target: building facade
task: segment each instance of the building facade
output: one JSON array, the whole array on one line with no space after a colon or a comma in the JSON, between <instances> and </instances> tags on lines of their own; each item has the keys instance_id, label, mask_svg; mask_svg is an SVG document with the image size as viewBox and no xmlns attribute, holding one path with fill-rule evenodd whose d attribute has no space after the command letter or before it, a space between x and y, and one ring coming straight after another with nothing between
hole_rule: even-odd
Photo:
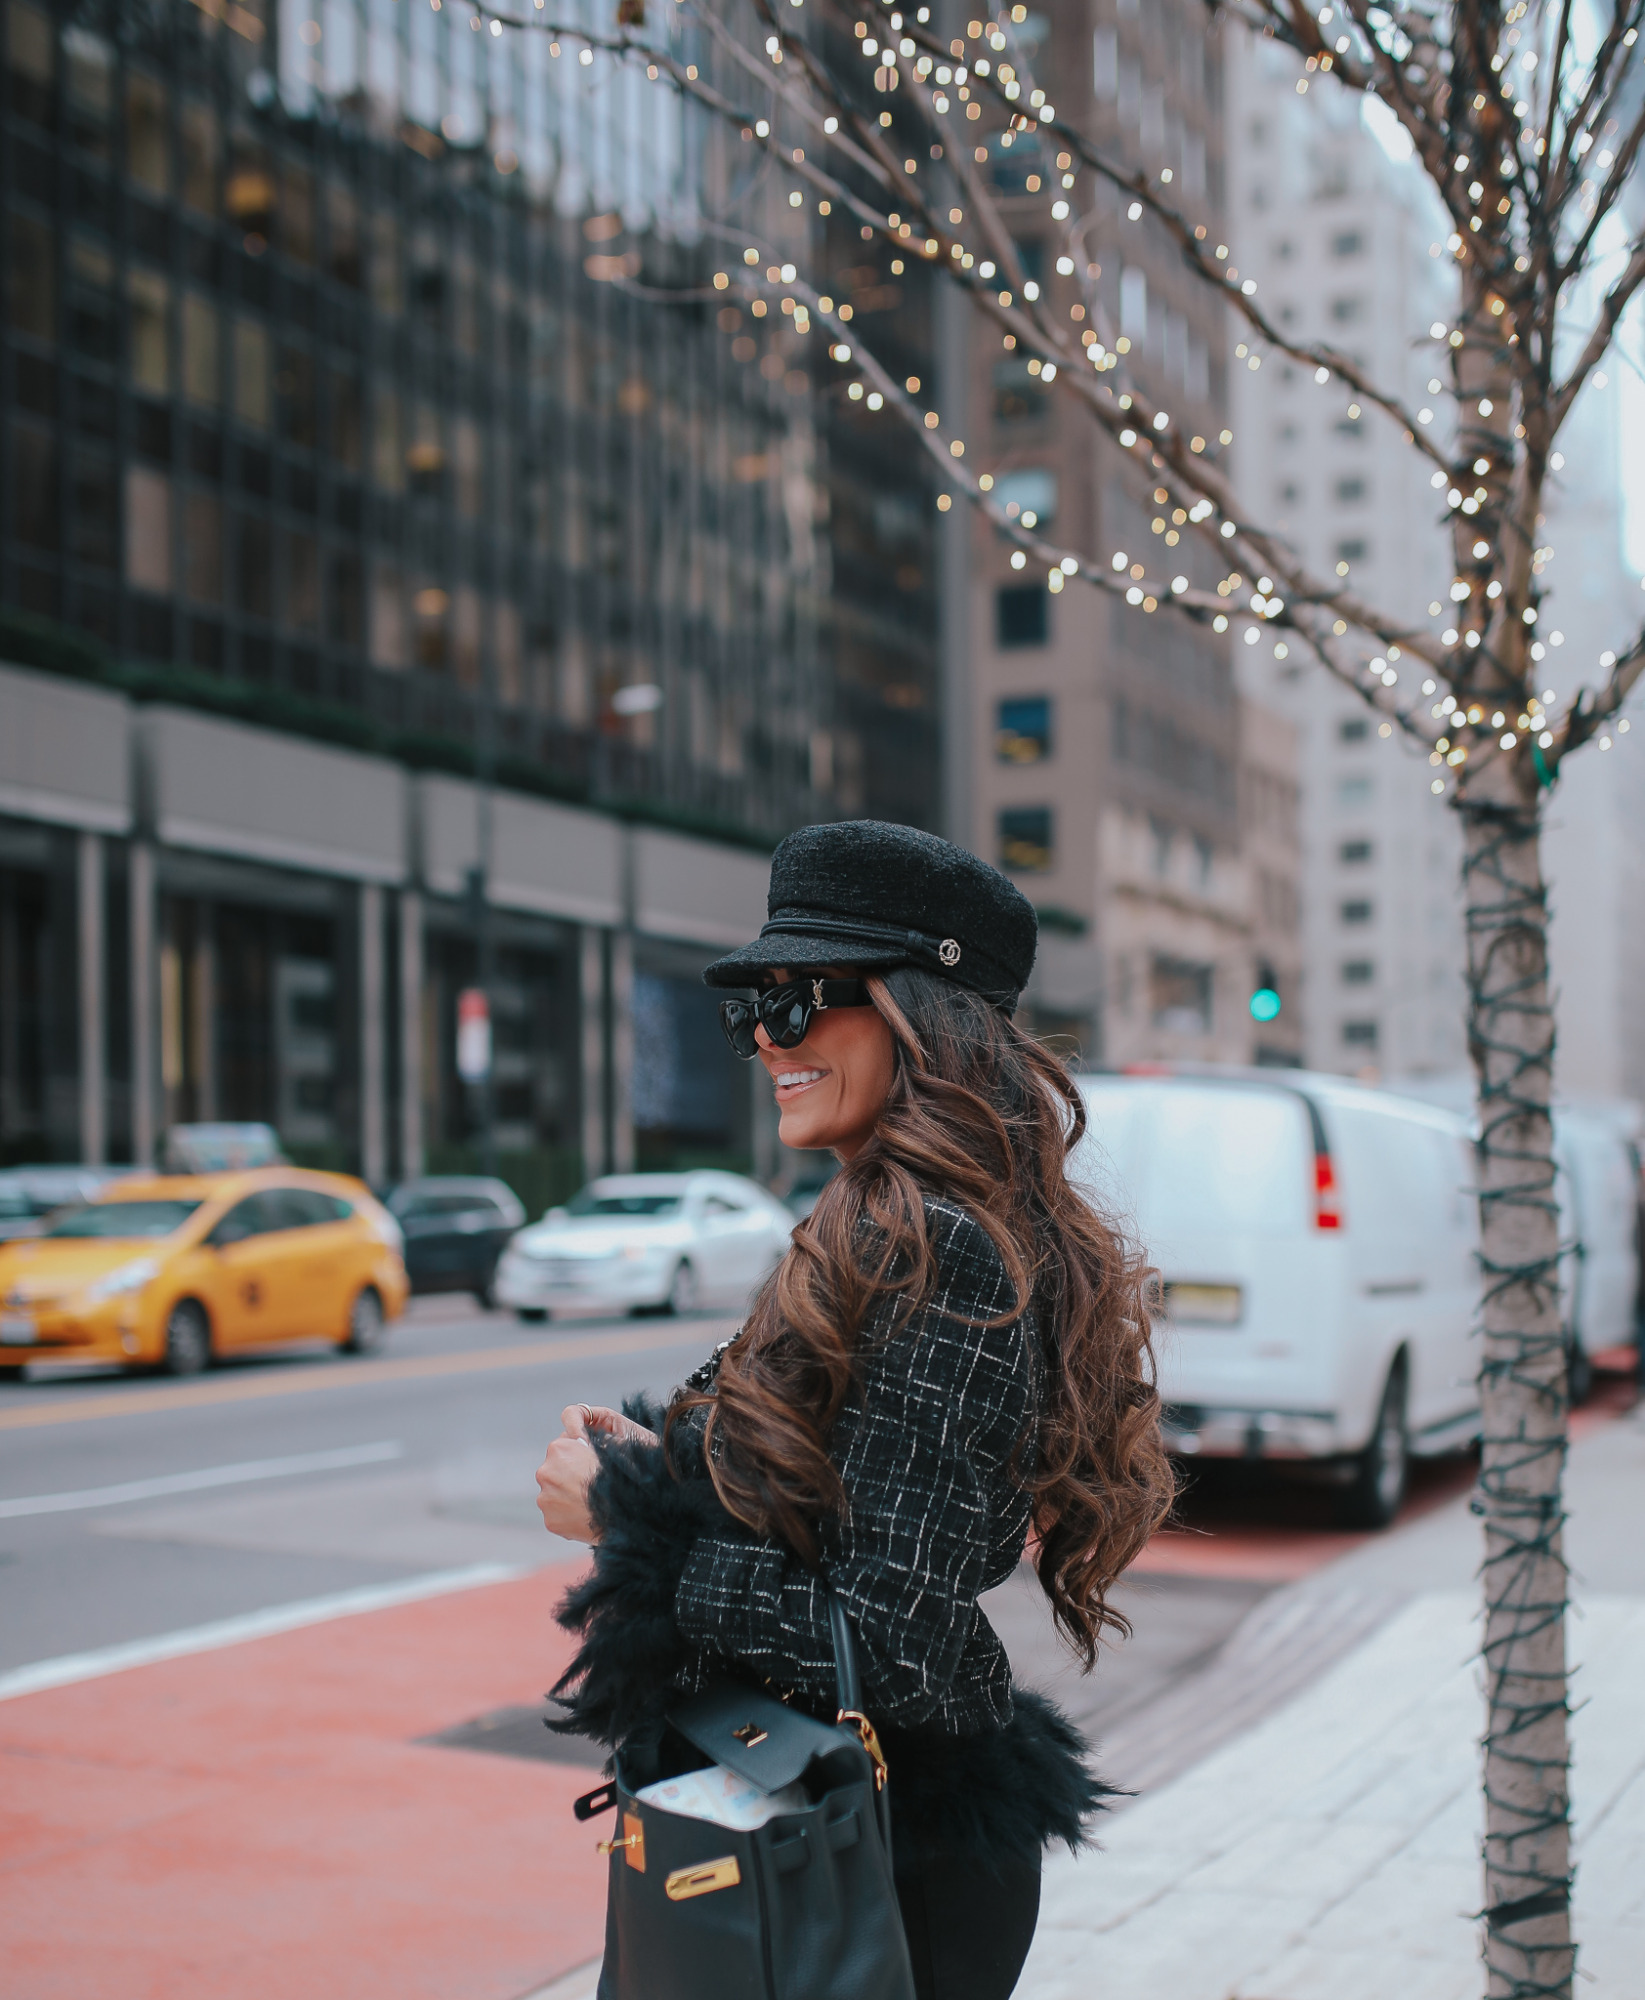
<instances>
[{"instance_id":1,"label":"building facade","mask_svg":"<svg viewBox=\"0 0 1645 2000\"><path fill-rule=\"evenodd\" d=\"M1173 1056L1246 1061L1282 1046L1250 1017L1258 957L1277 949L1265 932L1261 945L1242 831L1244 730L1226 641L1145 600L1136 605L1014 567L1011 549L975 517L950 530L956 669L971 720L969 755L953 788L965 839L1016 878L1041 911L1042 949L1028 1003L1038 1025L1072 1038L1089 1059L1116 1062ZM988 166L1024 268L1058 313L1084 318L1088 284L1125 365L1180 429L1218 453L1228 424L1223 309L1165 243L1126 219L1124 199L1102 185L1075 198L1097 218L1079 242L1086 270L1075 275L1051 206L1074 181L1072 160L1036 134L995 142ZM994 495L1014 515L1068 546L1155 576L1181 569L1207 587L1221 575L1216 552L1198 541L1144 456L1111 446L1007 339L972 320L957 341L969 435L981 439ZM1169 167L1187 210L1220 232L1223 203L1222 36L1190 7L1096 0L1021 22L1018 50L1038 81L1054 80L1059 114L1089 131L1110 154L1158 175ZM1267 763L1286 739L1283 729L1261 747ZM1285 996L1287 1034L1295 1019L1296 993Z\"/></svg>"},{"instance_id":2,"label":"building facade","mask_svg":"<svg viewBox=\"0 0 1645 2000\"><path fill-rule=\"evenodd\" d=\"M1304 871L1303 969L1309 1066L1396 1081L1450 1079L1468 1096L1459 832L1421 751L1373 719L1353 691L1268 640L1240 651L1241 683L1289 718L1299 734ZM1230 227L1243 266L1284 328L1346 349L1444 436L1448 407L1427 332L1454 309L1447 219L1402 138L1349 94L1308 80L1285 50L1239 33L1229 43L1240 108L1230 125ZM1318 573L1338 572L1395 617L1442 630L1451 580L1449 519L1429 465L1388 421L1355 405L1350 392L1240 338L1232 371L1236 470L1246 503L1289 538ZM1641 808L1630 727L1574 762L1547 805L1545 844L1562 1089L1582 1097L1645 1096L1645 1036L1637 993L1645 913ZM1571 415L1550 490L1536 570L1545 593L1539 663L1546 699L1559 701L1604 678L1606 653L1638 630L1639 589L1623 558L1622 364L1596 378Z\"/></svg>"},{"instance_id":3,"label":"building facade","mask_svg":"<svg viewBox=\"0 0 1645 2000\"><path fill-rule=\"evenodd\" d=\"M661 80L540 32L489 35L468 8L267 0L62 8L3 0L0 159L4 291L0 354L0 658L8 662L0 829L0 1157L145 1158L168 1123L212 1116L269 1118L295 1154L380 1174L476 1163L486 1128L525 1193L562 1192L586 1165L770 1158L697 977L706 952L758 928L763 854L789 827L849 809L930 822L937 793L931 571L893 464L828 449L850 439L818 390L805 314L780 310L783 262L821 239L822 218L748 169L746 141L688 110ZM488 1106L455 1073L455 996L484 978L496 1050ZM26 745L72 743L83 729L97 756L37 778ZM671 15L652 24L709 73L726 58ZM834 614L839 572L853 619Z\"/></svg>"},{"instance_id":4,"label":"building facade","mask_svg":"<svg viewBox=\"0 0 1645 2000\"><path fill-rule=\"evenodd\" d=\"M747 939L763 918L765 854L260 728L51 673L0 665L0 1158L150 1160L166 1127L195 1120L258 1119L274 1123L292 1157L385 1180L429 1170L473 1170L480 1161L479 1104L457 1070L457 998L478 979L479 920L470 888L489 817L491 857L488 903L495 1143L500 1168L537 1205L565 1196L587 1171L710 1162L775 1167L769 1108L724 1043L699 974L709 952Z\"/></svg>"},{"instance_id":5,"label":"building facade","mask_svg":"<svg viewBox=\"0 0 1645 2000\"><path fill-rule=\"evenodd\" d=\"M1288 718L1298 734L1303 852L1303 976L1308 1066L1374 1078L1444 1074L1465 1065L1459 879L1460 843L1453 817L1431 793L1428 759L1294 644L1267 635L1239 651L1242 685ZM1229 38L1238 109L1229 126L1230 243L1269 311L1288 333L1347 351L1414 409L1431 408L1438 431L1445 411L1425 338L1432 321L1448 317L1452 292L1445 223L1423 177L1362 125L1359 99L1319 79L1310 89L1299 65L1274 45L1239 33ZM1334 377L1328 384L1235 328L1231 370L1235 470L1241 495L1256 519L1272 523L1317 574L1340 574L1393 617L1425 625L1449 598L1449 548L1442 496L1431 491L1429 466L1385 417L1362 408Z\"/></svg>"}]
</instances>

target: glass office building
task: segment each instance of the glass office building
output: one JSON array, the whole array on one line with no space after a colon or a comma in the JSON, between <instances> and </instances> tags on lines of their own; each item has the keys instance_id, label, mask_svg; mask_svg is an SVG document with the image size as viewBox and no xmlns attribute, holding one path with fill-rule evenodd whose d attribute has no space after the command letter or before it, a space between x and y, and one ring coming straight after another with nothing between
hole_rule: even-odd
<instances>
[{"instance_id":1,"label":"glass office building","mask_svg":"<svg viewBox=\"0 0 1645 2000\"><path fill-rule=\"evenodd\" d=\"M0 1153L144 1152L164 1123L195 1116L268 1116L303 1154L391 1171L473 1155L477 1109L453 1071L455 994L477 976L477 869L493 928L497 1143L561 1181L584 1161L749 1156L744 1086L625 1081L633 981L656 1009L685 1010L661 1046L697 1049L700 1002L681 969L709 936L691 915L639 907L633 881L561 893L552 859L505 881L489 798L616 816L743 858L801 822L851 809L930 819L936 784L908 777L920 754L889 760L883 805L862 741L936 702L929 643L905 617L887 660L840 692L822 338L713 287L747 247L778 260L820 229L729 130L685 109L663 81L545 32L494 34L464 6L408 0L171 0L65 9L5 0L0 202L4 212L0 604L12 616L0 656L39 673L101 678L124 703L129 797L78 817L35 799L23 774L0 788ZM364 815L377 767L393 766L408 827L391 862L337 862L299 826L246 835L233 800L192 815L167 803L192 781L172 713L215 714L211 755L236 770L232 731L329 746ZM852 522L853 595L910 599L908 539ZM101 1003L88 1014L86 927L100 928ZM103 1108L88 1124L87 1036ZM707 72L723 55L679 44Z\"/></svg>"}]
</instances>

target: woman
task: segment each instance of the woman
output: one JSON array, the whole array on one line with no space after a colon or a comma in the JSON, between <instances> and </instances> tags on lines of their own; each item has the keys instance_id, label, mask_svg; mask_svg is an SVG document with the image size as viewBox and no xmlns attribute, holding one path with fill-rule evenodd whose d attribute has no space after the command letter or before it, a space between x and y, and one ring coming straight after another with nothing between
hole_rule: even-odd
<instances>
[{"instance_id":1,"label":"woman","mask_svg":"<svg viewBox=\"0 0 1645 2000\"><path fill-rule=\"evenodd\" d=\"M857 1630L868 1707L890 1763L896 1878L920 2000L1005 2000L1035 1930L1042 1846L1055 1837L1076 1845L1103 1792L1069 1723L1047 1702L1018 1688L977 1598L1012 1575L1033 1530L1035 1567L1061 1630L1089 1669L1104 1631L1127 1630L1107 1593L1166 1512L1173 1490L1160 1436L1139 1264L1068 1183L1064 1160L1085 1126L1082 1102L1064 1068L1011 1019L1037 942L1034 910L1004 877L951 844L906 828L856 821L792 834L773 857L769 920L759 939L707 969L710 985L754 987L761 997L721 1007L734 1048L771 1072L786 1145L833 1149L842 1163L737 1334L662 1411L570 1409L537 1477L549 1529L595 1543L593 1573L570 1593L561 1617L583 1643L561 1687L571 1727L612 1745L655 1737L669 1700L732 1674L771 1685L833 1719L828 1592L842 1598Z\"/></svg>"}]
</instances>

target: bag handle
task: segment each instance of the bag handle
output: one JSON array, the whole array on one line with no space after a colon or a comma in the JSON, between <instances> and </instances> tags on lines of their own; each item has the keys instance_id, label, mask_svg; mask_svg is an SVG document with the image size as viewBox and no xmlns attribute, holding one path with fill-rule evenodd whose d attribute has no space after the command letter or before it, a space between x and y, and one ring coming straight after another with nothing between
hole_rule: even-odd
<instances>
[{"instance_id":1,"label":"bag handle","mask_svg":"<svg viewBox=\"0 0 1645 2000\"><path fill-rule=\"evenodd\" d=\"M836 1676L837 1722L854 1728L873 1764L876 1794L883 1792L887 1776L887 1765L874 1725L864 1711L861 1678L855 1637L846 1607L838 1595L829 1589L827 1596Z\"/></svg>"}]
</instances>

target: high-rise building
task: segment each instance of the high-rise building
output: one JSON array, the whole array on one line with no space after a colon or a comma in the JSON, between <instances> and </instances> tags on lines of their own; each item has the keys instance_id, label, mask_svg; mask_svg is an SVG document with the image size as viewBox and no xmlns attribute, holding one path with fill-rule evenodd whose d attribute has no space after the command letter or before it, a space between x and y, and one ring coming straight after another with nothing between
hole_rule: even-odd
<instances>
[{"instance_id":1,"label":"high-rise building","mask_svg":"<svg viewBox=\"0 0 1645 2000\"><path fill-rule=\"evenodd\" d=\"M1305 882L1303 936L1309 1066L1433 1084L1450 1078L1459 1102L1467 1099L1459 832L1420 749L1371 717L1357 694L1268 638L1239 652L1242 682L1291 717L1299 734ZM1454 310L1447 218L1392 121L1351 94L1309 81L1294 58L1273 43L1235 34L1229 43L1240 111L1230 124L1230 239L1269 311L1288 332L1344 348L1445 438L1447 371L1430 360L1429 328ZM1318 573L1346 573L1362 595L1397 617L1440 630L1451 581L1449 527L1432 469L1391 422L1254 340L1237 340L1232 402L1239 485L1257 517L1273 521ZM1560 1088L1576 1095L1645 1097L1645 1017L1634 1001L1645 966L1645 871L1636 717L1575 758L1545 809ZM1604 679L1608 652L1639 628L1640 595L1622 553L1621 360L1598 375L1572 412L1550 483L1537 572L1545 597L1535 658L1558 700Z\"/></svg>"},{"instance_id":2,"label":"high-rise building","mask_svg":"<svg viewBox=\"0 0 1645 2000\"><path fill-rule=\"evenodd\" d=\"M1241 842L1241 721L1226 641L1140 596L1135 605L1027 569L985 524L955 514L948 549L955 617L950 667L971 718L970 754L953 764L953 823L979 852L1010 871L1041 912L1042 948L1027 1006L1038 1026L1073 1036L1090 1058L1112 1061L1171 1056L1245 1060L1278 1046L1249 1013L1256 969L1250 883ZM1091 285L1115 347L1177 428L1219 452L1228 396L1223 308L1157 235L1126 219L1124 195L1076 176L1074 160L1040 134L994 139L985 159L1026 274L1060 315L1084 320ZM1143 452L1125 452L1075 416L1034 359L979 321L970 323L964 367L968 430L998 502L1054 539L1157 580L1179 570L1208 587L1220 574L1217 553L1199 542ZM1179 201L1220 234L1223 209L1223 34L1179 0L1090 0L1026 18L1014 31L1037 81L1054 84L1058 115L1092 134L1108 153L1157 175L1169 167ZM1052 207L1076 185L1075 208L1094 217L1077 245L1085 270L1076 272ZM1287 1037L1297 1016L1295 990L1284 998Z\"/></svg>"},{"instance_id":3,"label":"high-rise building","mask_svg":"<svg viewBox=\"0 0 1645 2000\"><path fill-rule=\"evenodd\" d=\"M1433 798L1428 759L1283 635L1236 648L1242 686L1289 718L1298 735L1303 858L1303 976L1308 1066L1369 1076L1447 1073L1465 1063L1457 828L1443 801ZM1390 154L1362 123L1359 98L1318 79L1311 89L1300 65L1273 42L1230 33L1228 241L1239 268L1282 331L1350 354L1413 409L1445 410L1426 338L1431 322L1448 317L1452 295L1443 219L1422 175ZM1449 548L1428 466L1386 417L1360 405L1335 377L1325 383L1236 324L1229 329L1234 474L1253 519L1272 524L1317 574L1347 576L1363 596L1397 617L1427 625L1429 605L1448 600Z\"/></svg>"},{"instance_id":4,"label":"high-rise building","mask_svg":"<svg viewBox=\"0 0 1645 2000\"><path fill-rule=\"evenodd\" d=\"M269 1117L301 1155L386 1172L473 1162L485 1129L535 1192L561 1187L586 1165L750 1156L747 1074L730 1064L697 977L705 948L746 936L761 916L761 853L790 826L847 809L928 818L934 755L884 759L871 740L886 715L935 731L935 675L898 664L919 619L887 620L882 663L835 699L835 659L857 644L829 614L830 577L851 564L855 606L919 595L877 514L846 561L830 552L829 457L804 310L782 312L782 270L822 227L770 174L749 176L752 136L684 108L665 80L534 28L493 35L461 1L163 0L141 8L3 2L0 603L7 615L0 787L0 1155L144 1154L175 1119ZM457 995L481 980L491 994L495 1059L488 1097L456 1073ZM710 76L725 56L672 11L652 24ZM844 469L895 514L898 468Z\"/></svg>"}]
</instances>

